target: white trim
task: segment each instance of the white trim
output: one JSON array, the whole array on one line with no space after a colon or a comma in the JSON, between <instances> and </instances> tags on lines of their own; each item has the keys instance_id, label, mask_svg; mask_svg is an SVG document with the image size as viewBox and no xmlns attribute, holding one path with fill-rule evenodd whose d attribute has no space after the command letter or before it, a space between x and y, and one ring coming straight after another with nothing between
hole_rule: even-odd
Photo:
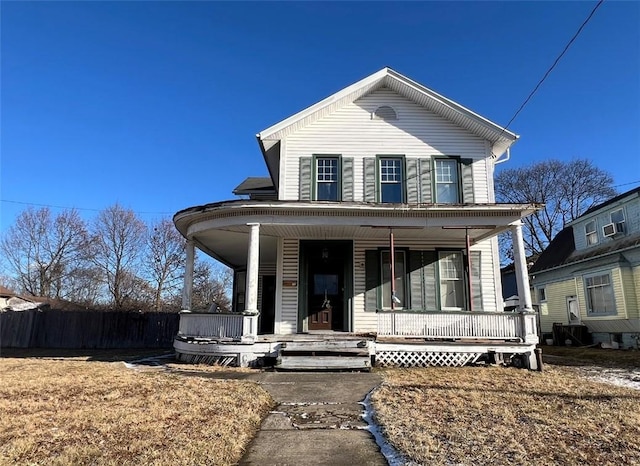
<instances>
[{"instance_id":1,"label":"white trim","mask_svg":"<svg viewBox=\"0 0 640 466\"><path fill-rule=\"evenodd\" d=\"M499 155L520 137L519 136L457 103L387 67L380 70L287 118L264 130L256 135L260 141L271 140L282 140L286 135L288 129L301 122L309 123L324 110L331 105L338 103L342 100L346 100L343 104L350 103L363 96L368 92L384 85L397 84L415 92L463 117L471 124L475 124L493 133L493 138L490 139L493 144L493 149L498 149L498 153L492 149L493 155Z\"/></svg>"}]
</instances>

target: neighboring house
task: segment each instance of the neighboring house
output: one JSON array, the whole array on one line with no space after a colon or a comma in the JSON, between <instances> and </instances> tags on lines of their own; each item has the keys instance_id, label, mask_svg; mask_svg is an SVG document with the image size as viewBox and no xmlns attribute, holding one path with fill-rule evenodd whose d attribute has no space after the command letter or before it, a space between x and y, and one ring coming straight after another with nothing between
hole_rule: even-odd
<instances>
[{"instance_id":1,"label":"neighboring house","mask_svg":"<svg viewBox=\"0 0 640 466\"><path fill-rule=\"evenodd\" d=\"M494 167L518 136L387 67L259 133L257 137L270 177L247 179L233 191L245 198L183 209L174 216L175 226L189 242L183 307L190 310L194 246L234 269L233 314L183 313L175 349L181 357L208 355L231 358L237 364L253 364L261 357L282 357L285 350L299 353L316 345L317 353L330 353L322 343L338 339L347 347L351 338L384 365L464 364L486 353L520 354L534 368L533 349L537 342L521 233L521 218L535 211L539 205L496 204L493 183ZM497 235L507 230L514 234L522 313L503 313Z\"/></svg>"},{"instance_id":2,"label":"neighboring house","mask_svg":"<svg viewBox=\"0 0 640 466\"><path fill-rule=\"evenodd\" d=\"M635 188L590 209L559 232L530 270L536 298L540 305L541 332L550 333L554 323L570 324L584 324L591 331L593 342L608 345L637 348L640 332L640 188Z\"/></svg>"}]
</instances>

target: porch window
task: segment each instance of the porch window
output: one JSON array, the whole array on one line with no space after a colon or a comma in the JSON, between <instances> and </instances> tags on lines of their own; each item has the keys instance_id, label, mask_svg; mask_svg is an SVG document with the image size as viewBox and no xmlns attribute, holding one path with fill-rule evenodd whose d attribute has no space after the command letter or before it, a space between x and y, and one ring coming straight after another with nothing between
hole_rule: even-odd
<instances>
[{"instance_id":1,"label":"porch window","mask_svg":"<svg viewBox=\"0 0 640 466\"><path fill-rule=\"evenodd\" d=\"M339 196L338 192L339 188L339 161L337 157L316 157L316 200L333 201L339 201Z\"/></svg>"},{"instance_id":2,"label":"porch window","mask_svg":"<svg viewBox=\"0 0 640 466\"><path fill-rule=\"evenodd\" d=\"M435 159L435 165L436 203L447 203L454 204L460 202L459 175L458 172L458 161L454 159Z\"/></svg>"},{"instance_id":3,"label":"porch window","mask_svg":"<svg viewBox=\"0 0 640 466\"><path fill-rule=\"evenodd\" d=\"M395 250L395 261L394 265L395 273L395 293L396 299L394 308L399 310L407 307L406 278L406 252L402 250ZM391 309L391 275L390 250L382 250L380 258L382 283L381 292L381 299L382 309Z\"/></svg>"},{"instance_id":4,"label":"porch window","mask_svg":"<svg viewBox=\"0 0 640 466\"><path fill-rule=\"evenodd\" d=\"M439 252L439 259L440 301L442 310L460 310L465 308L464 274L463 267L462 253L458 252Z\"/></svg>"},{"instance_id":5,"label":"porch window","mask_svg":"<svg viewBox=\"0 0 640 466\"><path fill-rule=\"evenodd\" d=\"M585 230L587 246L594 245L598 243L598 237L596 228L596 224L595 220L593 220L588 222L585 226Z\"/></svg>"},{"instance_id":6,"label":"porch window","mask_svg":"<svg viewBox=\"0 0 640 466\"><path fill-rule=\"evenodd\" d=\"M616 314L614 291L611 282L610 274L605 274L589 276L585 277L585 285L587 305L587 311L589 315L606 314Z\"/></svg>"},{"instance_id":7,"label":"porch window","mask_svg":"<svg viewBox=\"0 0 640 466\"><path fill-rule=\"evenodd\" d=\"M403 159L400 157L394 157L392 158L384 157L379 159L379 178L380 202L385 203L404 203L404 192Z\"/></svg>"}]
</instances>

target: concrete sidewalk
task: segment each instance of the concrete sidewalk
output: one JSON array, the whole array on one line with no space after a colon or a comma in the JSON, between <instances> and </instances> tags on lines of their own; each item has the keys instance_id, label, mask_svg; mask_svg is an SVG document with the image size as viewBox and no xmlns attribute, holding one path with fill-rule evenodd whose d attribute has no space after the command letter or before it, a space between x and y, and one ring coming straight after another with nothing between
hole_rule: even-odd
<instances>
[{"instance_id":1,"label":"concrete sidewalk","mask_svg":"<svg viewBox=\"0 0 640 466\"><path fill-rule=\"evenodd\" d=\"M369 391L381 383L381 377L370 373L336 373L264 372L249 375L246 379L256 381L271 394L278 405L264 421L258 434L250 444L240 465L388 465L362 417L364 407L358 402L363 401Z\"/></svg>"}]
</instances>

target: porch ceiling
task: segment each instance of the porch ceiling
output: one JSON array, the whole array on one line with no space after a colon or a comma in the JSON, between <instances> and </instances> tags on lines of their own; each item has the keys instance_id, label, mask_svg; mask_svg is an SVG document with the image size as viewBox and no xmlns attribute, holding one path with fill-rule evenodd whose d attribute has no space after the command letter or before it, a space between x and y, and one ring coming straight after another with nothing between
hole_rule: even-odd
<instances>
[{"instance_id":1,"label":"porch ceiling","mask_svg":"<svg viewBox=\"0 0 640 466\"><path fill-rule=\"evenodd\" d=\"M420 205L416 206L355 203L320 203L273 201L231 201L186 209L176 214L173 218L177 228L185 237L194 239L199 248L231 267L243 267L246 263L249 237L250 223L260 223L260 262L275 264L278 238L317 239L335 240L340 239L375 240L385 244L392 228L398 245L411 241L423 241L434 247L464 247L467 233L473 242L494 236L508 229L510 225L539 207L534 205L491 204L455 205Z\"/></svg>"}]
</instances>

